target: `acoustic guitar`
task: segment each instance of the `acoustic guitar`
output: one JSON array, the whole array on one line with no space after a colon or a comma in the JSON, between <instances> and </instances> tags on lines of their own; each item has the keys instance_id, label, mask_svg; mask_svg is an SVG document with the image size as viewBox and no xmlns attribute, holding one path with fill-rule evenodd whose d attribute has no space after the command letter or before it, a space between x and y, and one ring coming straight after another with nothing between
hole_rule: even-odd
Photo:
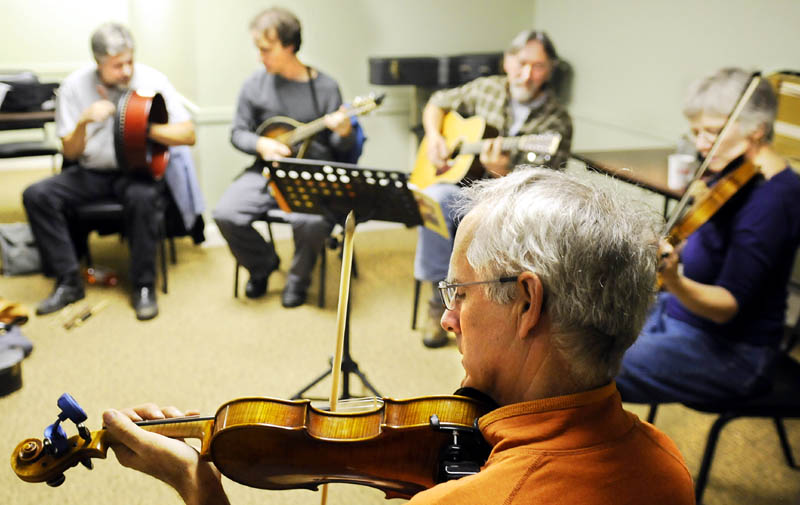
<instances>
[{"instance_id":1,"label":"acoustic guitar","mask_svg":"<svg viewBox=\"0 0 800 505\"><path fill-rule=\"evenodd\" d=\"M443 120L442 134L445 138L449 150L448 167L440 172L430 161L427 155L427 138L423 138L417 153L415 165L408 180L420 190L437 183L459 183L463 178L476 179L482 177L484 169L480 164L477 155L481 152L484 142L493 135L483 118L476 116L464 118L455 111L449 111ZM506 152L514 150L551 155L555 154L561 141L561 134L554 132L534 134L512 137L502 137L501 151Z\"/></svg>"},{"instance_id":2,"label":"acoustic guitar","mask_svg":"<svg viewBox=\"0 0 800 505\"><path fill-rule=\"evenodd\" d=\"M275 116L266 120L256 129L256 133L261 136L265 136L281 142L291 148L295 157L303 158L313 136L325 129L324 116L307 123L303 123L291 118L283 116ZM383 101L385 94L377 94L371 93L365 97L356 97L346 112L347 116L351 117L368 113L378 107Z\"/></svg>"}]
</instances>

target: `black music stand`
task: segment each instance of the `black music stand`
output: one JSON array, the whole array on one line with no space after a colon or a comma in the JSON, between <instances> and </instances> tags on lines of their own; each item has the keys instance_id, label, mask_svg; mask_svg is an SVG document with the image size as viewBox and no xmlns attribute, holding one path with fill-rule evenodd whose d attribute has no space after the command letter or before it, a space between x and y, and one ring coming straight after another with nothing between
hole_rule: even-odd
<instances>
[{"instance_id":1,"label":"black music stand","mask_svg":"<svg viewBox=\"0 0 800 505\"><path fill-rule=\"evenodd\" d=\"M412 192L407 185L407 173L380 169L364 168L351 164L323 161L285 158L267 164L274 195L283 211L319 214L343 226L348 212L354 211L357 223L372 220L378 220L402 223L409 227L422 224L419 208ZM349 375L354 374L377 396L381 396L352 358L349 348L350 306L349 300L346 309L342 364L342 399L351 398L349 390ZM332 373L333 363L331 359L327 370L314 379L291 398L298 399L307 391Z\"/></svg>"}]
</instances>

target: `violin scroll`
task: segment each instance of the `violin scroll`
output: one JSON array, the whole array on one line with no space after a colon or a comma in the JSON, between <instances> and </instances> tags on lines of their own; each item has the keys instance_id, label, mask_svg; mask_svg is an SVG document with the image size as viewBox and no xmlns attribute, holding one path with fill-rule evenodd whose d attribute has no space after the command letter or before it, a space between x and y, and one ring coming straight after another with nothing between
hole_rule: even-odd
<instances>
[{"instance_id":1,"label":"violin scroll","mask_svg":"<svg viewBox=\"0 0 800 505\"><path fill-rule=\"evenodd\" d=\"M11 455L11 466L18 477L24 481L33 483L44 482L53 487L61 485L65 480L64 472L70 468L81 464L91 470L93 466L90 458L105 458L108 451L101 432L94 432L87 441L81 435L76 435L66 440L66 450L56 455L51 444L44 440L29 438L19 443Z\"/></svg>"}]
</instances>

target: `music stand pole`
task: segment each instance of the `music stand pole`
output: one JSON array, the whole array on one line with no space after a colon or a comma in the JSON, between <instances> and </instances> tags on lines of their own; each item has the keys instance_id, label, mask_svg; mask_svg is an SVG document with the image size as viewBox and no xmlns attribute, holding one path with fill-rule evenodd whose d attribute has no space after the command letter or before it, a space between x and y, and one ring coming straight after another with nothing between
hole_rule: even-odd
<instances>
[{"instance_id":1,"label":"music stand pole","mask_svg":"<svg viewBox=\"0 0 800 505\"><path fill-rule=\"evenodd\" d=\"M420 225L422 221L418 205L407 185L407 174L388 170L363 168L352 164L300 159L282 159L267 165L270 175L270 183L279 206L284 210L320 214L344 226L346 215L353 210L362 222L372 219L403 223L409 226ZM350 353L350 311L351 295L345 311L345 324L341 370L343 374L343 384L342 398L350 398L350 374L355 374L369 390L377 396L381 396L359 368ZM333 361L331 357L328 369L296 393L292 399L299 399L306 392L332 373Z\"/></svg>"},{"instance_id":2,"label":"music stand pole","mask_svg":"<svg viewBox=\"0 0 800 505\"><path fill-rule=\"evenodd\" d=\"M349 334L350 322L350 301L348 300L346 311L342 362L341 366L342 372L342 390L341 399L347 399L352 398L349 388L350 380L350 373L355 374L368 389L377 397L381 396L374 386L370 383L366 376L359 368L358 364L352 357L350 353L350 338ZM300 399L304 393L333 373L332 357L329 361L328 369L296 393L291 399ZM352 297L352 285L351 287L351 299Z\"/></svg>"}]
</instances>

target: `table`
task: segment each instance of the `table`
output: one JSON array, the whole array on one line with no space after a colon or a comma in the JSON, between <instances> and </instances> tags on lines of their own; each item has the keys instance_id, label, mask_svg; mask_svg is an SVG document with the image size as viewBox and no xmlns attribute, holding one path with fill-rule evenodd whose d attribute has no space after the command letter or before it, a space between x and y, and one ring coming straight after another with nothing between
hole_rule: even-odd
<instances>
[{"instance_id":1,"label":"table","mask_svg":"<svg viewBox=\"0 0 800 505\"><path fill-rule=\"evenodd\" d=\"M666 216L670 200L679 200L683 195L683 191L679 191L669 188L667 182L668 175L667 160L668 155L675 152L675 148L671 147L655 148L587 151L572 153L572 157L584 163L588 169L609 175L615 178L665 196L664 215Z\"/></svg>"},{"instance_id":2,"label":"table","mask_svg":"<svg viewBox=\"0 0 800 505\"><path fill-rule=\"evenodd\" d=\"M55 143L46 139L41 140L9 142L0 142L0 158L14 158L34 156L51 156L54 173L56 169L56 156L60 151L59 146ZM30 112L6 112L0 113L0 131L43 128L48 123L55 121L55 111L32 111Z\"/></svg>"},{"instance_id":3,"label":"table","mask_svg":"<svg viewBox=\"0 0 800 505\"><path fill-rule=\"evenodd\" d=\"M30 129L35 128L41 128L47 123L55 121L55 111L33 111L31 112L0 112L0 130Z\"/></svg>"}]
</instances>

